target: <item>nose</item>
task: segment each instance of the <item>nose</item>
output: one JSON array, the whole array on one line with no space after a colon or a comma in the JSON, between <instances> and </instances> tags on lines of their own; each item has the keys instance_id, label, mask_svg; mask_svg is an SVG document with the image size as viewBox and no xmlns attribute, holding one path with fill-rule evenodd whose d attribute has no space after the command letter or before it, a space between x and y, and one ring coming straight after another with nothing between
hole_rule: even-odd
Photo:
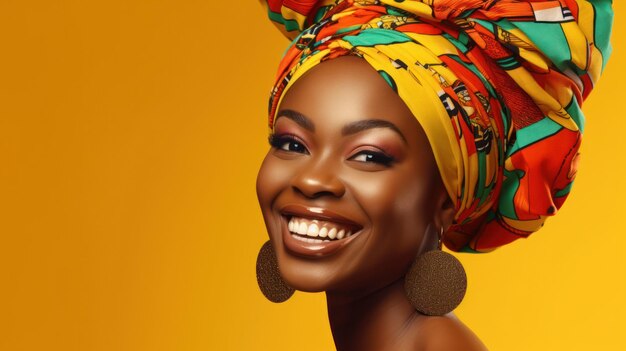
<instances>
[{"instance_id":1,"label":"nose","mask_svg":"<svg viewBox=\"0 0 626 351\"><path fill-rule=\"evenodd\" d=\"M294 191L303 195L309 198L316 198L324 196L329 196L338 198L343 196L345 192L345 186L343 182L339 177L338 170L338 165L331 164L322 160L311 160L296 174L292 180L292 187Z\"/></svg>"}]
</instances>

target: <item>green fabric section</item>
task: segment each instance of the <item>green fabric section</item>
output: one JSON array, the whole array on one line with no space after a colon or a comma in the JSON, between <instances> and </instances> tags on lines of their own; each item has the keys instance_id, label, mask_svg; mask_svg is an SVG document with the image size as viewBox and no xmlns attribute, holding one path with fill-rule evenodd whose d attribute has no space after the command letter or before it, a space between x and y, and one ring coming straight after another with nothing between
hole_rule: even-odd
<instances>
[{"instance_id":1,"label":"green fabric section","mask_svg":"<svg viewBox=\"0 0 626 351\"><path fill-rule=\"evenodd\" d=\"M467 42L463 42L453 37L446 33L445 33L441 35L445 38L457 48L460 52L465 53L468 51L467 45L466 47Z\"/></svg>"},{"instance_id":2,"label":"green fabric section","mask_svg":"<svg viewBox=\"0 0 626 351\"><path fill-rule=\"evenodd\" d=\"M463 247L460 251L459 249L459 252L466 253L481 253L483 252L476 251L472 249L468 246Z\"/></svg>"},{"instance_id":3,"label":"green fabric section","mask_svg":"<svg viewBox=\"0 0 626 351\"><path fill-rule=\"evenodd\" d=\"M473 14L476 10L474 9L469 9L471 10L466 10L462 12L459 16L459 18L466 18Z\"/></svg>"},{"instance_id":4,"label":"green fabric section","mask_svg":"<svg viewBox=\"0 0 626 351\"><path fill-rule=\"evenodd\" d=\"M493 184L485 187L483 185L483 189L478 197L479 200L478 205L480 206L484 204L487 200L489 195L493 189Z\"/></svg>"},{"instance_id":5,"label":"green fabric section","mask_svg":"<svg viewBox=\"0 0 626 351\"><path fill-rule=\"evenodd\" d=\"M501 102L502 109L500 115L501 115L501 119L503 123L503 129L499 132L503 135L506 135L510 127L509 127L511 122L510 119L510 112L506 106ZM506 146L504 145L507 141L502 141L498 138L494 139L497 140L498 154L499 155L498 160L504 160L506 156L505 157L505 152ZM498 118L497 116L494 118ZM495 136L495 131L494 134Z\"/></svg>"},{"instance_id":6,"label":"green fabric section","mask_svg":"<svg viewBox=\"0 0 626 351\"><path fill-rule=\"evenodd\" d=\"M522 129L518 130L516 134L517 138L513 147L506 154L511 155L521 149L540 140L544 139L556 133L563 128L563 127L552 120L552 119L545 117L545 118Z\"/></svg>"},{"instance_id":7,"label":"green fabric section","mask_svg":"<svg viewBox=\"0 0 626 351\"><path fill-rule=\"evenodd\" d=\"M379 70L378 72L381 76L389 85L394 91L395 92L397 93L397 86L395 82L391 76L386 72L382 70Z\"/></svg>"},{"instance_id":8,"label":"green fabric section","mask_svg":"<svg viewBox=\"0 0 626 351\"><path fill-rule=\"evenodd\" d=\"M510 21L506 19L502 19L494 22L493 23L498 26L505 30L509 30L516 29L517 27L509 22ZM494 29L494 25L491 22L479 19L470 19L473 21L481 25L493 33Z\"/></svg>"},{"instance_id":9,"label":"green fabric section","mask_svg":"<svg viewBox=\"0 0 626 351\"><path fill-rule=\"evenodd\" d=\"M336 32L337 36L338 35L356 30L360 29L361 27L361 25L356 25L348 27L338 29Z\"/></svg>"},{"instance_id":10,"label":"green fabric section","mask_svg":"<svg viewBox=\"0 0 626 351\"><path fill-rule=\"evenodd\" d=\"M321 7L317 12L314 17L314 22L312 23L319 23L331 7L332 6L324 6L326 7Z\"/></svg>"},{"instance_id":11,"label":"green fabric section","mask_svg":"<svg viewBox=\"0 0 626 351\"><path fill-rule=\"evenodd\" d=\"M468 46L472 40L469 37L465 32L461 32L460 34L459 32L459 38L453 40L457 40L460 44L462 44L465 49L461 52L466 53L470 50L469 49Z\"/></svg>"},{"instance_id":12,"label":"green fabric section","mask_svg":"<svg viewBox=\"0 0 626 351\"><path fill-rule=\"evenodd\" d=\"M474 22L491 31L493 26L491 22L479 19L478 19L473 18L468 21Z\"/></svg>"},{"instance_id":13,"label":"green fabric section","mask_svg":"<svg viewBox=\"0 0 626 351\"><path fill-rule=\"evenodd\" d=\"M411 42L411 39L402 33L390 30L380 29L375 28L373 29L363 30L360 34L345 36L343 39L354 46L360 46L369 47L377 45L387 45L397 43Z\"/></svg>"},{"instance_id":14,"label":"green fabric section","mask_svg":"<svg viewBox=\"0 0 626 351\"><path fill-rule=\"evenodd\" d=\"M560 71L564 71L570 68L571 52L564 33L560 24L556 23L519 22L515 22L515 25L526 34L529 38L555 65Z\"/></svg>"},{"instance_id":15,"label":"green fabric section","mask_svg":"<svg viewBox=\"0 0 626 351\"><path fill-rule=\"evenodd\" d=\"M513 57L507 57L496 61L499 66L506 70L509 70L520 66L520 65L517 60Z\"/></svg>"},{"instance_id":16,"label":"green fabric section","mask_svg":"<svg viewBox=\"0 0 626 351\"><path fill-rule=\"evenodd\" d=\"M287 48L283 51L282 58L286 55L291 48L292 47L296 45L296 43L298 43L301 37L301 36L305 33L301 32L293 39Z\"/></svg>"},{"instance_id":17,"label":"green fabric section","mask_svg":"<svg viewBox=\"0 0 626 351\"><path fill-rule=\"evenodd\" d=\"M604 68L612 51L612 47L609 40L611 35L611 30L613 21L612 0L588 0L593 6L595 10L596 22L595 20L594 39L596 47L602 52L603 60L603 64L602 68ZM604 20L598 21L596 18L601 18Z\"/></svg>"},{"instance_id":18,"label":"green fabric section","mask_svg":"<svg viewBox=\"0 0 626 351\"><path fill-rule=\"evenodd\" d=\"M565 196L569 194L573 185L573 182L570 182L566 187L560 190L555 193L555 197L561 197Z\"/></svg>"},{"instance_id":19,"label":"green fabric section","mask_svg":"<svg viewBox=\"0 0 626 351\"><path fill-rule=\"evenodd\" d=\"M278 23L283 25L287 31L299 31L301 30L297 22L293 20L287 20L283 18L281 14L276 13L269 11L268 10L268 15L271 20Z\"/></svg>"},{"instance_id":20,"label":"green fabric section","mask_svg":"<svg viewBox=\"0 0 626 351\"><path fill-rule=\"evenodd\" d=\"M567 111L578 126L582 134L584 132L585 118L583 113L579 105L575 96L573 96L569 106L566 107L566 111Z\"/></svg>"},{"instance_id":21,"label":"green fabric section","mask_svg":"<svg viewBox=\"0 0 626 351\"><path fill-rule=\"evenodd\" d=\"M408 15L406 13L393 8L388 8L387 10L387 14L397 16L404 16Z\"/></svg>"},{"instance_id":22,"label":"green fabric section","mask_svg":"<svg viewBox=\"0 0 626 351\"><path fill-rule=\"evenodd\" d=\"M488 189L486 189L484 185L486 176L486 172L484 170L486 167L485 154L481 152L477 152L477 157L478 165L479 169L477 183L475 190L476 192L476 196L479 200L479 205L481 205L485 200Z\"/></svg>"}]
</instances>

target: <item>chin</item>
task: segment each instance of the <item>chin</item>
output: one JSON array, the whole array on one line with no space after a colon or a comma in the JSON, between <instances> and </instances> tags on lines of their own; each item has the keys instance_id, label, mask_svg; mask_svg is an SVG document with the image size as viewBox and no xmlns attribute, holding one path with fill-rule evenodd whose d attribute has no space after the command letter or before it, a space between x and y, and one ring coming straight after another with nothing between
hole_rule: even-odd
<instances>
[{"instance_id":1,"label":"chin","mask_svg":"<svg viewBox=\"0 0 626 351\"><path fill-rule=\"evenodd\" d=\"M330 271L322 262L306 262L306 259L294 257L280 257L280 254L278 258L280 272L283 279L288 285L297 290L305 292L322 292L334 289L337 283L333 280L337 273ZM288 253L283 253L283 255L288 256Z\"/></svg>"}]
</instances>

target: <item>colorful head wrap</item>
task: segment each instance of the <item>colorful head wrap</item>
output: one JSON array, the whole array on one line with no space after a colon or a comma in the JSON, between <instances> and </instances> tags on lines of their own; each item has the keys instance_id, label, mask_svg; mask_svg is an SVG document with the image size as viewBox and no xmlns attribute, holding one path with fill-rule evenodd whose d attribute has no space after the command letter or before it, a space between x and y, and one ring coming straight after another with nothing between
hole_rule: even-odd
<instances>
[{"instance_id":1,"label":"colorful head wrap","mask_svg":"<svg viewBox=\"0 0 626 351\"><path fill-rule=\"evenodd\" d=\"M290 37L295 39L282 60L270 102L269 123L272 129L277 107L283 95L296 80L318 63L343 55L356 55L366 60L402 98L425 130L448 194L455 204L455 222L444 238L447 247L456 251L485 252L531 234L540 228L548 216L554 215L568 196L576 173L584 118L580 107L598 79L611 51L609 40L612 22L611 0L317 0L268 0L269 17Z\"/></svg>"}]
</instances>

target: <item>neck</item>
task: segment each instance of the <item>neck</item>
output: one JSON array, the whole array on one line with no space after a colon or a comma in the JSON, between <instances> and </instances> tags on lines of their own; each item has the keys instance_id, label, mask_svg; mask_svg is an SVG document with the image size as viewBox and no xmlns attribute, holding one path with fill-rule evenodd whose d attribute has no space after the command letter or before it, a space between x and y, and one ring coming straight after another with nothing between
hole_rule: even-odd
<instances>
[{"instance_id":1,"label":"neck","mask_svg":"<svg viewBox=\"0 0 626 351\"><path fill-rule=\"evenodd\" d=\"M401 279L381 289L364 296L357 296L337 293L327 292L328 313L333 337L338 351L348 351L357 350L361 351L374 350L397 349L404 345L408 346L414 344L416 340L413 327L420 318L421 314L416 311L407 299L403 287L404 281Z\"/></svg>"}]
</instances>

